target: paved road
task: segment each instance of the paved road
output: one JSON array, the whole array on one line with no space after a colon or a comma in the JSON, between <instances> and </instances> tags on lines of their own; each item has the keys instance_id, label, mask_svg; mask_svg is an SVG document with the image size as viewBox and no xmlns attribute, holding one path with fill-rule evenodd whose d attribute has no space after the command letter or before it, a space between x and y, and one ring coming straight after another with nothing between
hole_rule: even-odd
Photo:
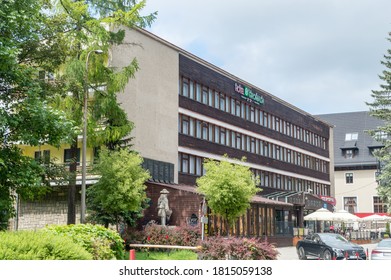
<instances>
[{"instance_id":1,"label":"paved road","mask_svg":"<svg viewBox=\"0 0 391 280\"><path fill-rule=\"evenodd\" d=\"M279 251L280 255L278 256L278 260L299 260L296 250L297 249L293 246L288 246L290 247L278 247L277 250ZM369 244L361 244L368 253L370 256L371 251L375 246L376 248L377 243L373 243Z\"/></svg>"}]
</instances>

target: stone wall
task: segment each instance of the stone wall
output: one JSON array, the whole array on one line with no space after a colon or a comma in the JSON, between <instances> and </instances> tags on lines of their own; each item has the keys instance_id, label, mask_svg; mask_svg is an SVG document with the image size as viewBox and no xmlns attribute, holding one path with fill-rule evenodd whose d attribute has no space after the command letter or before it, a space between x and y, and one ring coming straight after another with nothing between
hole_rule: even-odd
<instances>
[{"instance_id":1,"label":"stone wall","mask_svg":"<svg viewBox=\"0 0 391 280\"><path fill-rule=\"evenodd\" d=\"M19 200L18 217L13 220L10 225L10 229L16 229L20 230L31 229L39 229L51 224L67 224L68 203L67 199L67 190L62 191L54 191L39 200ZM80 194L77 190L76 201L76 223L79 223L80 219Z\"/></svg>"}]
</instances>

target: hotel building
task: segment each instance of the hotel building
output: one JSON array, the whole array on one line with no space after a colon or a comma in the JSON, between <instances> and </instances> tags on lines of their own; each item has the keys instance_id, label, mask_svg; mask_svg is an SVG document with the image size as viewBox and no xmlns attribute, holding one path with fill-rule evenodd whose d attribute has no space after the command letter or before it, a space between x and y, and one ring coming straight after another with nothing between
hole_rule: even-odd
<instances>
[{"instance_id":1,"label":"hotel building","mask_svg":"<svg viewBox=\"0 0 391 280\"><path fill-rule=\"evenodd\" d=\"M148 194L151 199L151 206L145 211L144 224L153 219L158 220L156 206L159 192L164 188L171 192L168 196L173 213L169 224L174 225L200 221L202 197L196 193L196 179L204 174L203 163L204 158L221 160L225 153L232 159L246 158L245 164L259 177L262 190L253 200L248 213L239 219L231 233L240 236L266 236L273 238L292 236L294 227L303 227L303 215L322 207L333 209L329 202L333 200L333 131L330 125L269 93L168 42L145 30L126 30L125 44L115 46L112 50L110 63L116 67L122 67L135 57L138 61L140 69L119 96L119 101L128 114L128 118L135 123L133 148L145 158L145 167L149 169L153 178L148 184ZM224 222L210 214L207 227L209 234L225 232Z\"/></svg>"}]
</instances>

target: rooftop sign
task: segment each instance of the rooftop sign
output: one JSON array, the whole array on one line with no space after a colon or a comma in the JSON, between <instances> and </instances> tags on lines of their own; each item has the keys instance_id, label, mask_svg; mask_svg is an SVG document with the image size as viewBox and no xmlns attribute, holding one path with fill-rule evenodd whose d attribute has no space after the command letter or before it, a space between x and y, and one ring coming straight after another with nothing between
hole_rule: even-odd
<instances>
[{"instance_id":1,"label":"rooftop sign","mask_svg":"<svg viewBox=\"0 0 391 280\"><path fill-rule=\"evenodd\" d=\"M251 90L251 89L247 87L237 83L235 83L235 92L241 94L241 97L249 102L252 102L258 105L264 104L264 98Z\"/></svg>"}]
</instances>

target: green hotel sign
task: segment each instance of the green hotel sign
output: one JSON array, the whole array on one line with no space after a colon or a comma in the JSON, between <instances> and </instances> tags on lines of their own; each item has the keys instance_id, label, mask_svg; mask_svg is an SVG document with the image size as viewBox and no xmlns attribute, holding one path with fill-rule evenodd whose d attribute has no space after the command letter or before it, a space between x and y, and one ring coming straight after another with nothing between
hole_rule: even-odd
<instances>
[{"instance_id":1,"label":"green hotel sign","mask_svg":"<svg viewBox=\"0 0 391 280\"><path fill-rule=\"evenodd\" d=\"M251 90L251 89L247 87L237 83L235 83L235 92L241 94L241 97L250 102L252 102L259 105L264 104L264 98Z\"/></svg>"}]
</instances>

